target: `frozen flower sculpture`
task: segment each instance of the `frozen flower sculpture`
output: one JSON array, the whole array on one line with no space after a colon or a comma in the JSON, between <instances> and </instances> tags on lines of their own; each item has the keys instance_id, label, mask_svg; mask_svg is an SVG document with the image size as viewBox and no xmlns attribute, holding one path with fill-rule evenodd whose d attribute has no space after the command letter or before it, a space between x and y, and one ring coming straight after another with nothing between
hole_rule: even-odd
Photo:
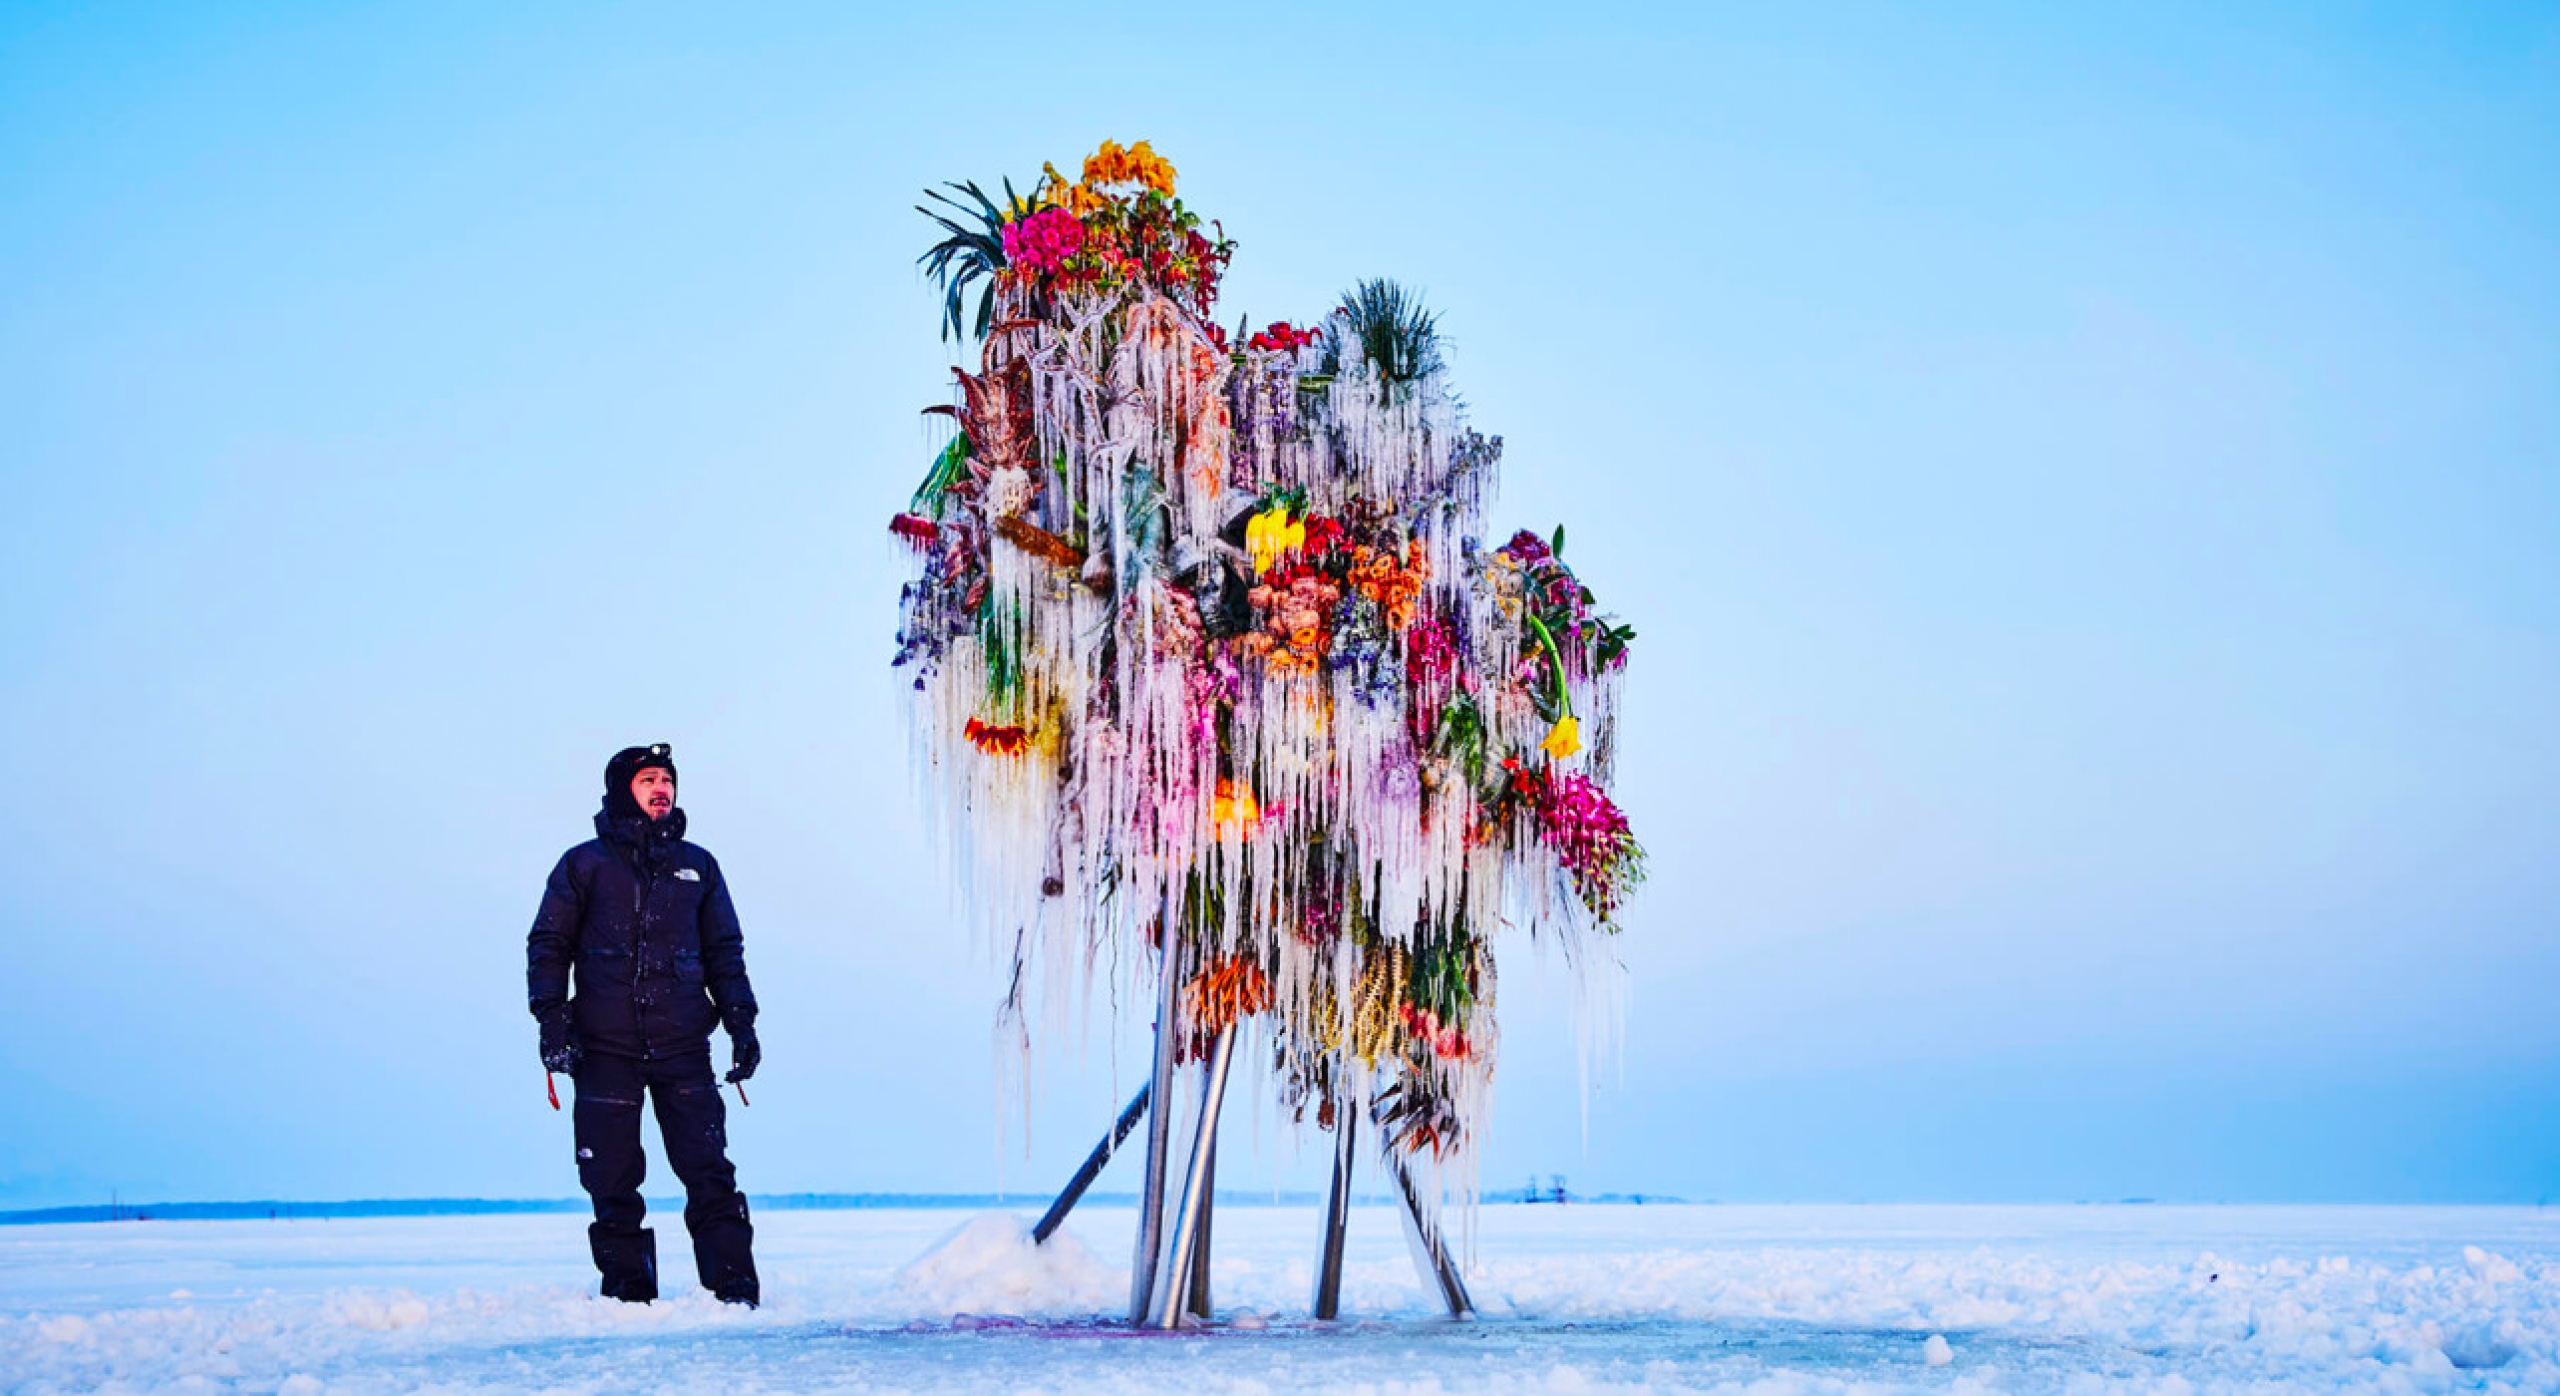
<instances>
[{"instance_id":1,"label":"frozen flower sculpture","mask_svg":"<svg viewBox=\"0 0 2560 1396\"><path fill-rule=\"evenodd\" d=\"M1240 1024L1261 1030L1292 1111L1338 1133L1337 1194L1345 1189L1355 1120L1369 1116L1448 1286L1457 1282L1418 1196L1471 1188L1496 1057L1492 937L1504 925L1556 938L1573 965L1614 965L1605 941L1643 872L1642 853L1610 795L1618 698L1631 631L1606 617L1562 557L1564 531L1479 542L1502 443L1468 428L1446 379L1433 316L1393 282L1365 282L1318 322L1227 334L1210 317L1232 246L1174 197L1175 169L1144 144L1102 146L1072 183L1051 166L1028 198L955 184L932 216L950 235L922 259L945 289L945 335L982 340L980 372L957 371L956 432L893 527L921 564L904 593L897 663L912 672L919 765L931 774L973 921L1014 959L1006 1012L1024 1039L1035 985L1056 1018L1110 967L1149 983L1159 1006L1155 1101L1166 1101L1179 1063L1203 1062L1199 1142L1181 1218L1165 1217L1171 1110L1155 1110L1133 1317L1170 1319L1185 1276L1205 1265L1205 1143Z\"/></svg>"}]
</instances>

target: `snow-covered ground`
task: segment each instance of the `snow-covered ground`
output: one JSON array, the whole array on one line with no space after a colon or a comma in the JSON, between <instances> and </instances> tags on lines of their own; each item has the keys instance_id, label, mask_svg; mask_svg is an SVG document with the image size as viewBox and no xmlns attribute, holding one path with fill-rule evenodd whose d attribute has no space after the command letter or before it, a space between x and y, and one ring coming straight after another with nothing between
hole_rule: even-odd
<instances>
[{"instance_id":1,"label":"snow-covered ground","mask_svg":"<svg viewBox=\"0 0 2560 1396\"><path fill-rule=\"evenodd\" d=\"M1694 1389L1773 1391L2560 1391L2560 1214L2529 1209L2174 1207L1486 1207L1471 1281L1485 1319L1460 1326L1433 1316L1388 1210L1355 1211L1343 1325L1305 1322L1317 1219L1313 1209L1226 1207L1218 1212L1215 1327L1181 1335L1133 1335L1097 1318L1124 1306L1131 1211L1091 1208L1043 1252L1023 1245L1020 1220L941 1211L773 1212L757 1217L768 1304L756 1313L722 1308L680 1283L692 1268L678 1218L660 1215L661 1270L674 1297L644 1309L590 1299L581 1218L569 1215L273 1222L165 1222L0 1228L0 1390L987 1390L1376 1391Z\"/></svg>"}]
</instances>

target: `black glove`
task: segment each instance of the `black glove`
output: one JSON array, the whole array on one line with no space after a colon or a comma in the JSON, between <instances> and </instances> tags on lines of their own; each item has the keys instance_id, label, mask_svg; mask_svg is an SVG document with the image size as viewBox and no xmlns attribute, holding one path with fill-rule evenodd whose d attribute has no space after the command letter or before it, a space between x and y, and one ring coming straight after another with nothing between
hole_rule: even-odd
<instances>
[{"instance_id":1,"label":"black glove","mask_svg":"<svg viewBox=\"0 0 2560 1396\"><path fill-rule=\"evenodd\" d=\"M572 1028L570 1007L566 1002L555 1001L540 1006L535 1010L540 1026L540 1055L547 1072L575 1075L582 1058L582 1051Z\"/></svg>"},{"instance_id":2,"label":"black glove","mask_svg":"<svg viewBox=\"0 0 2560 1396\"><path fill-rule=\"evenodd\" d=\"M754 1014L751 1009L731 1014L725 1025L732 1042L732 1066L723 1079L732 1084L751 1078L761 1062L761 1046L754 1027Z\"/></svg>"}]
</instances>

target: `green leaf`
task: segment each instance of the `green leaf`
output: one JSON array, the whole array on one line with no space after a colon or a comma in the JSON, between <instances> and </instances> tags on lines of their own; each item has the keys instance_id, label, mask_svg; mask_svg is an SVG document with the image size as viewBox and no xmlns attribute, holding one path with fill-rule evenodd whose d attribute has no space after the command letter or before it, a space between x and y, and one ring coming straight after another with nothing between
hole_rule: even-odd
<instances>
[{"instance_id":1,"label":"green leaf","mask_svg":"<svg viewBox=\"0 0 2560 1396\"><path fill-rule=\"evenodd\" d=\"M1481 787L1485 780L1486 746L1482 714L1473 697L1462 692L1453 696L1443 711L1435 738L1437 752L1466 771L1471 784Z\"/></svg>"},{"instance_id":2,"label":"green leaf","mask_svg":"<svg viewBox=\"0 0 2560 1396\"><path fill-rule=\"evenodd\" d=\"M910 512L939 519L942 515L943 498L950 487L960 478L970 447L965 432L956 435L937 456L925 479L912 498Z\"/></svg>"},{"instance_id":3,"label":"green leaf","mask_svg":"<svg viewBox=\"0 0 2560 1396\"><path fill-rule=\"evenodd\" d=\"M925 190L926 197L942 204L959 217L920 205L915 207L949 235L920 256L919 263L944 290L943 337L960 339L970 290L979 290L975 333L982 339L992 321L994 276L1008 265L1000 239L1005 222L1004 210L973 182L948 184L944 187L967 196L975 206L937 190ZM1004 184L1008 207L1018 201L1009 179Z\"/></svg>"}]
</instances>

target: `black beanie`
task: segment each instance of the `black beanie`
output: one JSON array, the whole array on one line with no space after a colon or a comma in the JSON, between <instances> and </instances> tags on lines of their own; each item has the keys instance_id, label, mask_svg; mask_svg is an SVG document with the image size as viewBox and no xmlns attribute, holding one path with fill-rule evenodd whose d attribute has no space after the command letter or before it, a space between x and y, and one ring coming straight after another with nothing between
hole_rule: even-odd
<instances>
[{"instance_id":1,"label":"black beanie","mask_svg":"<svg viewBox=\"0 0 2560 1396\"><path fill-rule=\"evenodd\" d=\"M631 781L643 770L653 768L666 769L671 780L679 779L671 755L671 747L665 743L625 748L613 756L604 771L605 799L620 812L639 813L630 793Z\"/></svg>"}]
</instances>

